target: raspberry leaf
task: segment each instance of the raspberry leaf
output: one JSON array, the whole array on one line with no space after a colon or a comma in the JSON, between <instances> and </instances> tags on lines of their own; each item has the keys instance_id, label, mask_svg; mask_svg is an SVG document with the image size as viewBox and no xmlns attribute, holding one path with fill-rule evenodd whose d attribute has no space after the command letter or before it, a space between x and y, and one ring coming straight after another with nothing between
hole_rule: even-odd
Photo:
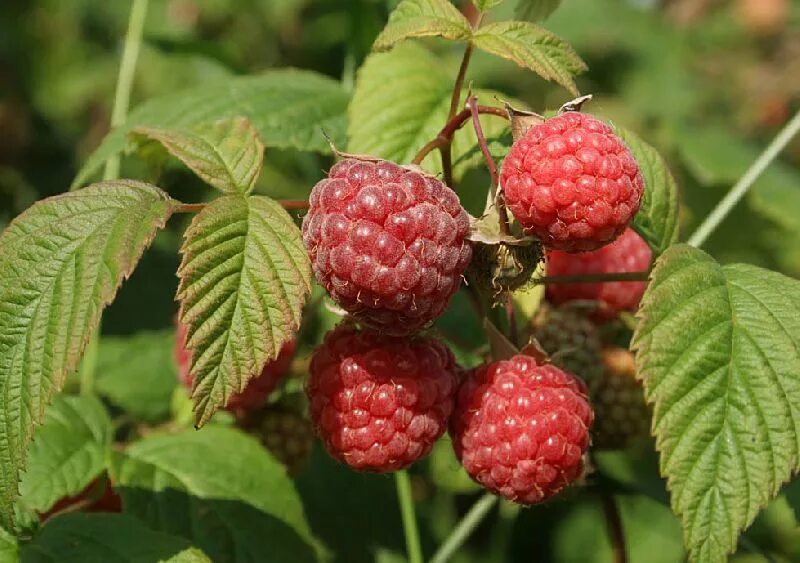
<instances>
[{"instance_id":1,"label":"raspberry leaf","mask_svg":"<svg viewBox=\"0 0 800 563\"><path fill-rule=\"evenodd\" d=\"M473 3L477 9L481 11L485 11L490 9L502 3L505 0L475 0Z\"/></svg>"},{"instance_id":2,"label":"raspberry leaf","mask_svg":"<svg viewBox=\"0 0 800 563\"><path fill-rule=\"evenodd\" d=\"M60 390L67 375L75 370L88 340L98 325L102 309L112 301L121 282L131 274L142 253L178 204L156 187L133 181L116 181L94 184L81 191L64 194L41 201L16 218L0 236L0 394L3 398L0 422L0 521L11 529L13 504L17 496L19 475L25 463L26 453L34 428L42 422L46 407L54 394Z\"/></svg>"},{"instance_id":3,"label":"raspberry leaf","mask_svg":"<svg viewBox=\"0 0 800 563\"><path fill-rule=\"evenodd\" d=\"M261 372L266 362L276 358L282 345L292 337L298 328L303 304L311 288L311 271L309 259L304 249L300 232L289 215L275 201L263 196L223 196L210 204L194 218L186 233L182 252L183 258L178 274L181 279L177 296L181 303L180 320L188 327L187 346L192 353L193 397L197 425L201 426L235 393L242 391L249 380Z\"/></svg>"},{"instance_id":4,"label":"raspberry leaf","mask_svg":"<svg viewBox=\"0 0 800 563\"><path fill-rule=\"evenodd\" d=\"M668 478L672 507L682 520L686 544L694 561L725 561L736 546L738 534L752 522L758 512L800 466L800 282L754 266L739 264L721 266L704 252L684 245L676 245L667 250L656 263L648 290L643 299L633 345L636 350L637 369L644 384L648 401L654 405L653 428L661 458L661 471Z\"/></svg>"},{"instance_id":5,"label":"raspberry leaf","mask_svg":"<svg viewBox=\"0 0 800 563\"><path fill-rule=\"evenodd\" d=\"M47 410L44 423L35 431L35 438L30 448L27 465L20 484L20 501L27 509L43 513L48 511L56 502L65 497L74 496L82 491L105 470L107 456L110 452L113 430L108 414L100 401L92 396L57 397Z\"/></svg>"},{"instance_id":6,"label":"raspberry leaf","mask_svg":"<svg viewBox=\"0 0 800 563\"><path fill-rule=\"evenodd\" d=\"M215 561L259 561L263 556L265 544L269 546L271 560L299 562L316 561L319 547L308 526L300 499L283 466L264 449L257 440L237 430L211 424L200 431L189 430L174 434L154 435L133 444L113 462L112 475L122 496L126 512L132 513L154 529L160 529L192 541ZM231 552L230 545L236 545L237 549Z\"/></svg>"},{"instance_id":7,"label":"raspberry leaf","mask_svg":"<svg viewBox=\"0 0 800 563\"><path fill-rule=\"evenodd\" d=\"M167 563L211 563L210 559L201 551L182 538L151 529L136 518L121 514L101 514L69 513L49 521L22 549L22 561L58 561L62 563L84 563L88 561L157 561ZM117 558L124 553L124 559Z\"/></svg>"},{"instance_id":8,"label":"raspberry leaf","mask_svg":"<svg viewBox=\"0 0 800 563\"><path fill-rule=\"evenodd\" d=\"M640 209L634 219L632 226L647 242L656 256L661 254L671 245L678 241L679 231L679 201L677 185L663 158L654 148L629 130L616 126L615 131L627 144L640 167L645 183L645 191Z\"/></svg>"},{"instance_id":9,"label":"raspberry leaf","mask_svg":"<svg viewBox=\"0 0 800 563\"><path fill-rule=\"evenodd\" d=\"M151 99L134 109L128 117L124 125L110 132L99 146L89 157L73 182L73 187L79 187L97 173L107 159L130 147L128 135L136 127L187 128L213 120L243 115L252 122L266 147L291 148L328 154L330 147L324 136L322 130L338 144L344 144L348 95L337 81L313 72L291 69L269 70L259 75L228 78Z\"/></svg>"},{"instance_id":10,"label":"raspberry leaf","mask_svg":"<svg viewBox=\"0 0 800 563\"><path fill-rule=\"evenodd\" d=\"M512 61L524 68L530 69L546 80L555 81L577 97L579 93L573 77L584 71L587 67L574 50L567 42L536 24L519 21L491 23L476 31L472 40L475 46L487 52Z\"/></svg>"},{"instance_id":11,"label":"raspberry leaf","mask_svg":"<svg viewBox=\"0 0 800 563\"><path fill-rule=\"evenodd\" d=\"M166 148L168 152L179 159L202 179L225 193L250 193L262 167L264 147L257 130L246 117L235 117L202 124L187 128L168 129L151 127L141 127L134 129L133 134L159 142Z\"/></svg>"},{"instance_id":12,"label":"raspberry leaf","mask_svg":"<svg viewBox=\"0 0 800 563\"><path fill-rule=\"evenodd\" d=\"M514 14L516 19L534 22L543 21L552 14L560 4L562 0L518 0Z\"/></svg>"},{"instance_id":13,"label":"raspberry leaf","mask_svg":"<svg viewBox=\"0 0 800 563\"><path fill-rule=\"evenodd\" d=\"M471 27L469 21L447 0L403 0L390 15L388 23L376 39L373 48L377 50L389 49L397 43L406 39L416 37L438 36L453 40L467 40L471 35Z\"/></svg>"},{"instance_id":14,"label":"raspberry leaf","mask_svg":"<svg viewBox=\"0 0 800 563\"><path fill-rule=\"evenodd\" d=\"M447 119L453 85L448 73L442 71L443 62L422 46L412 43L399 46L387 53L377 53L369 56L359 72L354 93L349 107L348 152L371 154L402 163L410 162L420 148L437 134ZM453 146L454 161L458 163L454 171L457 178L461 177L467 170L481 163L483 159L472 127L464 127L455 134ZM508 130L506 120L492 116L483 116L482 121L484 132L488 137L499 137ZM432 173L441 173L440 153L436 152L427 156L421 165ZM493 101L497 98L510 99L502 93L479 89L474 92L480 100Z\"/></svg>"}]
</instances>

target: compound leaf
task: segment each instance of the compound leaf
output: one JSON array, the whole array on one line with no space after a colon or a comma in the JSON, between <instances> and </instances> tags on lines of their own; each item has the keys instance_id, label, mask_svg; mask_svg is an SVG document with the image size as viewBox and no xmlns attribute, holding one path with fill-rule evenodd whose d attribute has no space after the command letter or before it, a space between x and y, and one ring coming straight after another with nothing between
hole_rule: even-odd
<instances>
[{"instance_id":1,"label":"compound leaf","mask_svg":"<svg viewBox=\"0 0 800 563\"><path fill-rule=\"evenodd\" d=\"M534 22L544 21L560 4L562 0L518 0L514 14L516 19Z\"/></svg>"},{"instance_id":2,"label":"compound leaf","mask_svg":"<svg viewBox=\"0 0 800 563\"><path fill-rule=\"evenodd\" d=\"M375 41L373 48L377 50L384 50L390 48L400 41L414 37L439 36L452 40L465 40L471 36L471 27L469 21L447 0L403 0L391 14L387 24Z\"/></svg>"}]
</instances>

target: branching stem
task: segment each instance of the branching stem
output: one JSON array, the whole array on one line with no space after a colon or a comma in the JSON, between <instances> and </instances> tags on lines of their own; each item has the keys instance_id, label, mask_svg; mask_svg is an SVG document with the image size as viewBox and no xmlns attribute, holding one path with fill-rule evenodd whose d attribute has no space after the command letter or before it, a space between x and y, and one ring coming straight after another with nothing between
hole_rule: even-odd
<instances>
[{"instance_id":1,"label":"branching stem","mask_svg":"<svg viewBox=\"0 0 800 563\"><path fill-rule=\"evenodd\" d=\"M577 283L612 282L619 281L648 281L649 271L639 271L637 272L619 272L576 275L550 276L544 276L533 280L534 285L547 285Z\"/></svg>"},{"instance_id":2,"label":"branching stem","mask_svg":"<svg viewBox=\"0 0 800 563\"><path fill-rule=\"evenodd\" d=\"M430 141L419 150L411 163L420 164L428 154L435 150L440 149L451 143L455 132L465 125L472 115L470 109L465 109L451 117L435 138ZM478 111L480 114L493 115L508 120L508 115L503 109L495 107L478 105Z\"/></svg>"},{"instance_id":3,"label":"branching stem","mask_svg":"<svg viewBox=\"0 0 800 563\"><path fill-rule=\"evenodd\" d=\"M471 507L469 511L454 528L451 533L431 559L429 563L446 563L464 543L483 519L490 511L498 501L498 497L490 493L487 493Z\"/></svg>"},{"instance_id":4,"label":"branching stem","mask_svg":"<svg viewBox=\"0 0 800 563\"><path fill-rule=\"evenodd\" d=\"M603 492L601 495L601 501L611 544L615 563L628 563L628 558L623 525L616 501L611 493Z\"/></svg>"}]
</instances>

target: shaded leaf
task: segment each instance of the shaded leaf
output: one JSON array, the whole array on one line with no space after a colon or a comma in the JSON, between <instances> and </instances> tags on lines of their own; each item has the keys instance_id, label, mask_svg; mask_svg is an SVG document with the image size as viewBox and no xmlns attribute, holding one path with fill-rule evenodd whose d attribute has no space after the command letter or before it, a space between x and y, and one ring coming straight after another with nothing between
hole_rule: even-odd
<instances>
[{"instance_id":1,"label":"shaded leaf","mask_svg":"<svg viewBox=\"0 0 800 563\"><path fill-rule=\"evenodd\" d=\"M473 3L477 9L481 11L485 11L490 9L502 3L505 0L474 0Z\"/></svg>"},{"instance_id":2,"label":"shaded leaf","mask_svg":"<svg viewBox=\"0 0 800 563\"><path fill-rule=\"evenodd\" d=\"M514 14L516 19L537 22L544 20L560 5L561 0L518 0L516 5Z\"/></svg>"},{"instance_id":3,"label":"shaded leaf","mask_svg":"<svg viewBox=\"0 0 800 563\"><path fill-rule=\"evenodd\" d=\"M55 503L63 498L77 495L105 470L107 456L110 450L112 438L111 420L101 402L93 396L75 396L71 397L57 397L47 410L44 423L36 431L29 453L28 462L20 484L21 501L27 509L43 513L48 511Z\"/></svg>"},{"instance_id":4,"label":"shaded leaf","mask_svg":"<svg viewBox=\"0 0 800 563\"><path fill-rule=\"evenodd\" d=\"M173 352L174 342L174 330L162 331L142 332L126 337L104 335L100 340L96 368L95 391L137 419L149 422L160 422L169 416L172 393L178 383Z\"/></svg>"},{"instance_id":5,"label":"shaded leaf","mask_svg":"<svg viewBox=\"0 0 800 563\"><path fill-rule=\"evenodd\" d=\"M121 282L130 275L144 250L175 208L176 203L156 187L133 181L97 183L81 191L64 194L41 201L16 218L0 237L0 394L3 398L0 420L0 518L4 526L11 528L12 509L17 492L19 476L34 429L42 421L46 407L69 373L75 370L86 343L97 326L102 309L112 301Z\"/></svg>"},{"instance_id":6,"label":"shaded leaf","mask_svg":"<svg viewBox=\"0 0 800 563\"><path fill-rule=\"evenodd\" d=\"M642 172L645 183L645 191L641 207L634 219L632 226L648 243L656 256L662 253L672 244L678 241L679 233L679 197L676 183L663 158L654 148L630 131L617 126L616 131L623 139L631 150Z\"/></svg>"},{"instance_id":7,"label":"shaded leaf","mask_svg":"<svg viewBox=\"0 0 800 563\"><path fill-rule=\"evenodd\" d=\"M311 266L302 242L301 233L289 215L277 202L262 196L225 196L213 201L195 217L185 235L185 241L181 251L183 258L178 274L181 280L178 291L181 322L187 326L187 348L192 352L193 396L197 425L202 425L234 394L242 391L251 377L260 374L266 362L276 358L283 344L293 337L299 325L303 304L311 288Z\"/></svg>"},{"instance_id":8,"label":"shaded leaf","mask_svg":"<svg viewBox=\"0 0 800 563\"><path fill-rule=\"evenodd\" d=\"M5 563L15 563L19 561L19 548L16 537L15 537L4 529L0 527L0 562Z\"/></svg>"},{"instance_id":9,"label":"shaded leaf","mask_svg":"<svg viewBox=\"0 0 800 563\"><path fill-rule=\"evenodd\" d=\"M22 550L22 563L145 563L153 562L174 563L211 563L210 559L200 550L191 546L185 539L149 529L138 520L129 516L120 514L90 514L72 513L62 515L49 521Z\"/></svg>"},{"instance_id":10,"label":"shaded leaf","mask_svg":"<svg viewBox=\"0 0 800 563\"><path fill-rule=\"evenodd\" d=\"M453 40L464 40L469 38L471 34L471 27L469 22L449 0L402 0L391 14L387 24L374 42L373 49L378 50L385 50L405 39L415 37L438 36Z\"/></svg>"},{"instance_id":11,"label":"shaded leaf","mask_svg":"<svg viewBox=\"0 0 800 563\"><path fill-rule=\"evenodd\" d=\"M300 500L283 466L268 454L258 441L238 430L212 425L199 431L189 430L176 434L154 435L133 444L115 461L113 473L128 512L135 515L152 527L190 540L216 561L259 561L269 552L270 560L300 562L317 560L317 546L306 521Z\"/></svg>"},{"instance_id":12,"label":"shaded leaf","mask_svg":"<svg viewBox=\"0 0 800 563\"><path fill-rule=\"evenodd\" d=\"M128 133L137 127L186 128L213 120L236 116L245 116L254 124L266 146L329 153L330 148L321 131L324 131L338 144L343 145L346 126L346 110L348 95L337 81L314 72L280 68L258 75L230 78L153 98L135 108L128 117L125 124L109 133L98 148L90 155L73 182L73 188L82 185L94 175L108 158L123 151L128 145Z\"/></svg>"},{"instance_id":13,"label":"shaded leaf","mask_svg":"<svg viewBox=\"0 0 800 563\"><path fill-rule=\"evenodd\" d=\"M643 381L648 401L654 404L653 428L661 458L661 472L667 477L673 509L682 520L686 544L694 561L725 561L736 546L739 533L752 522L758 512L799 467L800 430L800 282L753 266L738 264L721 266L704 252L681 244L669 248L658 260L638 314L639 324L634 337L638 372Z\"/></svg>"},{"instance_id":14,"label":"shaded leaf","mask_svg":"<svg viewBox=\"0 0 800 563\"><path fill-rule=\"evenodd\" d=\"M161 143L174 156L178 158L206 182L226 193L250 193L261 169L263 160L264 146L256 129L246 117L235 117L208 123L199 124L189 128L179 128L171 129L152 127L137 127L133 133Z\"/></svg>"},{"instance_id":15,"label":"shaded leaf","mask_svg":"<svg viewBox=\"0 0 800 563\"><path fill-rule=\"evenodd\" d=\"M528 68L547 80L554 81L576 96L579 93L573 77L587 69L586 65L568 43L545 29L529 22L512 21L493 23L485 26L476 31L473 38L474 45L483 50L514 62L524 68Z\"/></svg>"}]
</instances>

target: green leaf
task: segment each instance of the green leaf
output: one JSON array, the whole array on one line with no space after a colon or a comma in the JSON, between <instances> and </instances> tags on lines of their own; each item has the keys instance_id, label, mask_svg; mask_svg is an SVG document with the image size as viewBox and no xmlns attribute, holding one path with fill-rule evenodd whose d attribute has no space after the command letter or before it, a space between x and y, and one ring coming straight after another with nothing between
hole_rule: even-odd
<instances>
[{"instance_id":1,"label":"green leaf","mask_svg":"<svg viewBox=\"0 0 800 563\"><path fill-rule=\"evenodd\" d=\"M0 394L3 398L0 422L0 518L3 527L12 528L12 509L18 490L19 476L34 429L42 421L46 407L69 373L75 370L86 343L97 326L102 309L112 301L121 282L130 275L144 250L175 208L176 202L154 186L132 181L97 183L81 191L64 194L41 201L16 218L0 236Z\"/></svg>"},{"instance_id":2,"label":"green leaf","mask_svg":"<svg viewBox=\"0 0 800 563\"><path fill-rule=\"evenodd\" d=\"M100 340L96 370L95 391L137 419L143 421L156 423L165 420L169 415L172 395L177 383L173 352L174 344L174 330L164 330L163 331L141 332L128 337L104 336Z\"/></svg>"},{"instance_id":3,"label":"green leaf","mask_svg":"<svg viewBox=\"0 0 800 563\"><path fill-rule=\"evenodd\" d=\"M263 163L264 146L255 127L246 117L236 117L184 128L137 127L132 133L161 143L173 155L178 158L206 182L226 193L248 193L252 190Z\"/></svg>"},{"instance_id":4,"label":"green leaf","mask_svg":"<svg viewBox=\"0 0 800 563\"><path fill-rule=\"evenodd\" d=\"M638 371L645 387L648 401L654 404L653 428L661 458L661 472L667 477L673 510L682 518L685 541L694 561L723 561L736 546L738 534L751 523L758 512L799 467L800 430L800 282L753 266L738 264L721 266L704 252L681 244L669 248L658 260L638 315L640 320L634 338Z\"/></svg>"},{"instance_id":5,"label":"green leaf","mask_svg":"<svg viewBox=\"0 0 800 563\"><path fill-rule=\"evenodd\" d=\"M415 37L440 36L451 40L467 40L471 35L471 27L469 21L447 0L403 0L391 14L387 24L375 41L373 46L374 50L385 50L406 39Z\"/></svg>"},{"instance_id":6,"label":"green leaf","mask_svg":"<svg viewBox=\"0 0 800 563\"><path fill-rule=\"evenodd\" d=\"M19 548L16 537L15 537L4 529L0 527L0 563L17 563L19 560Z\"/></svg>"},{"instance_id":7,"label":"green leaf","mask_svg":"<svg viewBox=\"0 0 800 563\"><path fill-rule=\"evenodd\" d=\"M579 93L573 77L581 72L585 71L587 67L570 45L562 39L541 27L530 22L512 21L493 23L485 26L476 31L473 38L474 45L483 50L514 62L520 66L532 70L546 80L554 81L575 95Z\"/></svg>"},{"instance_id":8,"label":"green leaf","mask_svg":"<svg viewBox=\"0 0 800 563\"><path fill-rule=\"evenodd\" d=\"M269 455L257 441L238 430L212 425L199 431L189 430L177 434L154 435L131 445L115 463L114 475L128 512L137 516L153 528L184 537L196 544L215 561L260 561L268 551L271 561L316 561L316 543L306 522L301 502L282 465Z\"/></svg>"},{"instance_id":9,"label":"green leaf","mask_svg":"<svg viewBox=\"0 0 800 563\"><path fill-rule=\"evenodd\" d=\"M29 453L27 466L20 483L21 501L26 508L42 513L47 512L56 502L65 497L77 495L105 470L107 456L110 451L113 431L110 418L101 402L93 396L57 397L47 409L43 425L37 429Z\"/></svg>"},{"instance_id":10,"label":"green leaf","mask_svg":"<svg viewBox=\"0 0 800 563\"><path fill-rule=\"evenodd\" d=\"M265 146L329 153L330 148L322 133L323 130L336 142L343 145L346 126L346 110L348 95L337 81L313 72L291 69L270 70L260 75L224 79L151 99L134 109L128 117L125 124L109 133L95 152L89 157L73 182L73 188L82 185L96 173L108 158L120 153L129 145L128 134L137 127L186 128L213 120L236 116L245 116L255 125Z\"/></svg>"},{"instance_id":11,"label":"green leaf","mask_svg":"<svg viewBox=\"0 0 800 563\"><path fill-rule=\"evenodd\" d=\"M260 373L266 362L277 357L283 343L292 338L299 326L303 304L311 288L311 266L302 242L302 236L292 219L275 201L263 196L223 196L210 204L194 218L186 234L182 251L183 258L178 274L181 279L177 296L181 303L180 319L188 327L187 346L192 353L193 395L197 426L203 425L217 409L225 404L231 395L242 391L250 378Z\"/></svg>"},{"instance_id":12,"label":"green leaf","mask_svg":"<svg viewBox=\"0 0 800 563\"><path fill-rule=\"evenodd\" d=\"M655 255L659 255L679 239L679 201L677 185L664 160L654 148L629 130L616 126L616 131L623 139L631 150L642 172L645 183L645 192L641 207L634 219L633 227L647 242L653 250Z\"/></svg>"},{"instance_id":13,"label":"green leaf","mask_svg":"<svg viewBox=\"0 0 800 563\"><path fill-rule=\"evenodd\" d=\"M560 4L562 0L518 0L514 14L516 19L536 22L545 20Z\"/></svg>"},{"instance_id":14,"label":"green leaf","mask_svg":"<svg viewBox=\"0 0 800 563\"><path fill-rule=\"evenodd\" d=\"M369 56L359 72L353 97L349 109L349 152L369 154L407 164L429 140L435 137L447 120L453 86L447 72L442 72L442 61L420 45L409 43L400 46L387 53L380 53ZM454 161L459 162L454 171L457 178L482 160L473 128L469 124L455 134L453 146ZM493 116L483 116L482 121L486 137L497 137L509 129L504 119ZM433 173L441 172L440 155L436 152L431 154L422 162L422 166ZM510 99L506 95L489 90L475 90L479 100L493 101L496 97Z\"/></svg>"},{"instance_id":15,"label":"green leaf","mask_svg":"<svg viewBox=\"0 0 800 563\"><path fill-rule=\"evenodd\" d=\"M502 3L505 0L474 0L473 3L478 10L482 11L486 11Z\"/></svg>"},{"instance_id":16,"label":"green leaf","mask_svg":"<svg viewBox=\"0 0 800 563\"><path fill-rule=\"evenodd\" d=\"M211 559L198 549L192 547L185 539L149 529L137 519L121 514L90 514L72 513L62 515L49 521L22 550L22 562L27 563L146 563L154 562L173 563L210 563Z\"/></svg>"}]
</instances>

